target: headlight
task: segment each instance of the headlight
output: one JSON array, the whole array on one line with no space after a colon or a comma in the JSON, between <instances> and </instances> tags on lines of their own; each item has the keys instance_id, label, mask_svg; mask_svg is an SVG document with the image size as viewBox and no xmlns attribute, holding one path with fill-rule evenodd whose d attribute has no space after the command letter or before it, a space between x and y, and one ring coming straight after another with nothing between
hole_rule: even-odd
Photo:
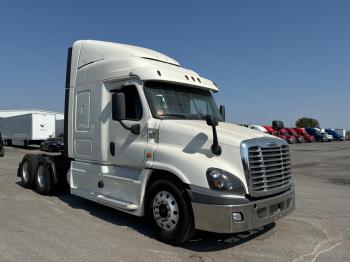
<instances>
[{"instance_id":1,"label":"headlight","mask_svg":"<svg viewBox=\"0 0 350 262\"><path fill-rule=\"evenodd\" d=\"M220 191L227 191L243 195L245 194L245 189L243 184L242 183L237 177L232 174L217 168L209 168L206 174L209 186L212 189Z\"/></svg>"}]
</instances>

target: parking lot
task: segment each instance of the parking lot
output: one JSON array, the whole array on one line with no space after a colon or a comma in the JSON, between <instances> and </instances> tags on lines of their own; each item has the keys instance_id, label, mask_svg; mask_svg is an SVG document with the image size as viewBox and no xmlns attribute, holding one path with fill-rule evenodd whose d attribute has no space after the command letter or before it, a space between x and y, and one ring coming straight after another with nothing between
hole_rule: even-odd
<instances>
[{"instance_id":1,"label":"parking lot","mask_svg":"<svg viewBox=\"0 0 350 262\"><path fill-rule=\"evenodd\" d=\"M231 235L221 235L199 232L192 241L180 247L175 247L164 244L152 238L148 229L144 224L142 218L137 218L78 197L63 193L50 197L40 195L33 191L22 188L16 175L17 167L23 155L30 150L6 147L5 157L0 159L0 261L350 261L350 141L342 142L303 144L291 145L294 178L296 186L296 210L290 215L272 225L254 231Z\"/></svg>"}]
</instances>

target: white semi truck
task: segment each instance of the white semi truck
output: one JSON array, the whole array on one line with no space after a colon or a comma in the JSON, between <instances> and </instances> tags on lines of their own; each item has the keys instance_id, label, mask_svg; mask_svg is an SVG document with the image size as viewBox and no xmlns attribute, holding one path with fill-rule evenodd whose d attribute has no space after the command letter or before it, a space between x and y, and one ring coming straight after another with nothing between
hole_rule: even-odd
<instances>
[{"instance_id":1,"label":"white semi truck","mask_svg":"<svg viewBox=\"0 0 350 262\"><path fill-rule=\"evenodd\" d=\"M65 100L65 151L63 156L35 155L31 154L25 155L17 170L24 186L30 188L35 187L40 194L51 194L59 184L67 180L72 194L94 201L137 216L145 216L161 240L173 244L180 244L190 239L196 229L223 233L242 232L269 224L293 211L295 207L294 187L288 146L284 140L224 121L224 107L218 108L212 96L219 89L214 83L183 67L172 58L151 50L133 46L90 40L82 40L74 43L68 54ZM274 127L279 128L280 123L276 122Z\"/></svg>"}]
</instances>

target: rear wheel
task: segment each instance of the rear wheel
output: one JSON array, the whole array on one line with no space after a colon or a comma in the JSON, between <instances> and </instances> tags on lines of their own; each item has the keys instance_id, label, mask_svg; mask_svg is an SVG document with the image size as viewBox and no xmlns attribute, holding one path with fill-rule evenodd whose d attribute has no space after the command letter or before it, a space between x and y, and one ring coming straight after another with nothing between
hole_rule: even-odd
<instances>
[{"instance_id":1,"label":"rear wheel","mask_svg":"<svg viewBox=\"0 0 350 262\"><path fill-rule=\"evenodd\" d=\"M151 184L148 190L146 206L146 215L148 220L151 224L155 231L156 235L161 241L175 245L181 244L189 240L192 236L194 232L194 221L192 208L185 189L176 183L171 182L167 180L157 180Z\"/></svg>"},{"instance_id":2,"label":"rear wheel","mask_svg":"<svg viewBox=\"0 0 350 262\"><path fill-rule=\"evenodd\" d=\"M31 188L33 186L33 182L34 178L35 170L37 162L37 156L35 155L34 155L29 154L25 155L19 168L19 175L21 178L21 182L23 186L27 188Z\"/></svg>"},{"instance_id":3,"label":"rear wheel","mask_svg":"<svg viewBox=\"0 0 350 262\"><path fill-rule=\"evenodd\" d=\"M46 161L42 159L38 163L35 174L35 183L37 191L41 194L48 195L52 194L53 190L53 182L51 174L51 170L49 166L46 162Z\"/></svg>"}]
</instances>

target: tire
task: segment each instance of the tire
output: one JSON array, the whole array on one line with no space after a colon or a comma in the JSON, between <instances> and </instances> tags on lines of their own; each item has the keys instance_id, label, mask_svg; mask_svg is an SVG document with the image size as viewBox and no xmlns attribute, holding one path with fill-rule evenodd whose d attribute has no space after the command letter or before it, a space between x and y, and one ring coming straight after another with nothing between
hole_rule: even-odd
<instances>
[{"instance_id":1,"label":"tire","mask_svg":"<svg viewBox=\"0 0 350 262\"><path fill-rule=\"evenodd\" d=\"M33 187L33 183L35 171L38 159L36 155L28 154L26 154L23 158L23 159L19 167L19 175L21 178L21 184L26 188L31 188Z\"/></svg>"},{"instance_id":2,"label":"tire","mask_svg":"<svg viewBox=\"0 0 350 262\"><path fill-rule=\"evenodd\" d=\"M149 187L147 191L146 210L146 214L147 220L154 230L155 236L163 242L175 245L179 245L189 240L193 235L195 231L194 226L194 218L191 203L185 189L176 183L166 180L155 180Z\"/></svg>"},{"instance_id":3,"label":"tire","mask_svg":"<svg viewBox=\"0 0 350 262\"><path fill-rule=\"evenodd\" d=\"M38 162L35 173L35 176L34 180L37 192L44 195L51 195L53 192L54 186L52 174L50 165L43 159L40 159Z\"/></svg>"}]
</instances>

